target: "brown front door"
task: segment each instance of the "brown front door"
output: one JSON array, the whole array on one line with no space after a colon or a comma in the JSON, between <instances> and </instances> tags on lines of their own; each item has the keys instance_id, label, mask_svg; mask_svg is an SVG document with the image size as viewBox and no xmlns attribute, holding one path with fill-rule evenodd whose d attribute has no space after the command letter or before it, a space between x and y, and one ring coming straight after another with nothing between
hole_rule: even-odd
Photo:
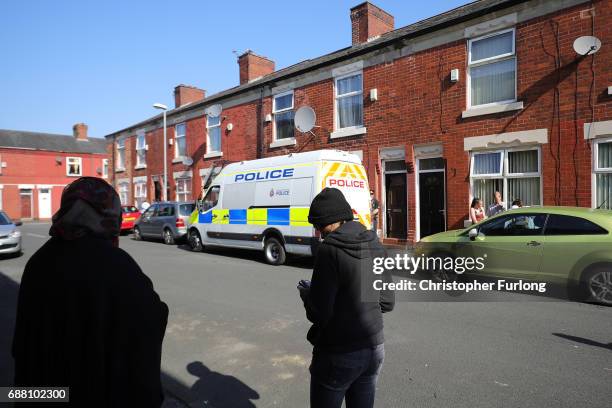
<instances>
[{"instance_id":1,"label":"brown front door","mask_svg":"<svg viewBox=\"0 0 612 408\"><path fill-rule=\"evenodd\" d=\"M32 190L20 190L20 198L21 218L29 219L32 218Z\"/></svg>"},{"instance_id":2,"label":"brown front door","mask_svg":"<svg viewBox=\"0 0 612 408\"><path fill-rule=\"evenodd\" d=\"M406 239L407 235L407 196L406 173L394 173L385 175L386 199L386 237L391 238Z\"/></svg>"}]
</instances>

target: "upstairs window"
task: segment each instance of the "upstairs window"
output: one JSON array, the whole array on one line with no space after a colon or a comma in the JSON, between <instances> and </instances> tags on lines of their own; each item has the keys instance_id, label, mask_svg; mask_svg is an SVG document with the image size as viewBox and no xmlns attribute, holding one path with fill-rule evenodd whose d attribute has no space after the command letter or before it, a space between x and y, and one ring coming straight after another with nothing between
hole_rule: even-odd
<instances>
[{"instance_id":1,"label":"upstairs window","mask_svg":"<svg viewBox=\"0 0 612 408\"><path fill-rule=\"evenodd\" d=\"M214 117L210 116L207 116L207 153L217 152L221 152L221 117L219 116Z\"/></svg>"},{"instance_id":2,"label":"upstairs window","mask_svg":"<svg viewBox=\"0 0 612 408\"><path fill-rule=\"evenodd\" d=\"M175 127L175 158L180 158L186 156L186 126L183 122L183 124L177 124Z\"/></svg>"},{"instance_id":3,"label":"upstairs window","mask_svg":"<svg viewBox=\"0 0 612 408\"><path fill-rule=\"evenodd\" d=\"M274 129L274 140L278 140L294 138L294 114L293 110L294 104L294 98L293 91L292 91L274 96L273 103Z\"/></svg>"},{"instance_id":4,"label":"upstairs window","mask_svg":"<svg viewBox=\"0 0 612 408\"><path fill-rule=\"evenodd\" d=\"M145 134L144 132L138 133L136 143L136 167L142 167L146 166L146 141Z\"/></svg>"},{"instance_id":5,"label":"upstairs window","mask_svg":"<svg viewBox=\"0 0 612 408\"><path fill-rule=\"evenodd\" d=\"M67 167L67 176L81 176L82 174L82 158L78 157L67 157L66 165Z\"/></svg>"},{"instance_id":6,"label":"upstairs window","mask_svg":"<svg viewBox=\"0 0 612 408\"><path fill-rule=\"evenodd\" d=\"M103 159L102 162L102 177L104 178L108 178L109 168L109 163L108 159Z\"/></svg>"},{"instance_id":7,"label":"upstairs window","mask_svg":"<svg viewBox=\"0 0 612 408\"><path fill-rule=\"evenodd\" d=\"M335 79L336 129L349 128L357 128L363 126L363 95L362 73L360 72L346 75Z\"/></svg>"},{"instance_id":8,"label":"upstairs window","mask_svg":"<svg viewBox=\"0 0 612 408\"><path fill-rule=\"evenodd\" d=\"M117 140L116 159L116 168L117 170L121 170L125 169L125 139L119 139L121 140Z\"/></svg>"},{"instance_id":9,"label":"upstairs window","mask_svg":"<svg viewBox=\"0 0 612 408\"><path fill-rule=\"evenodd\" d=\"M508 103L516 101L516 65L515 42L515 29L511 29L469 40L468 45L468 107L473 107L485 105Z\"/></svg>"}]
</instances>

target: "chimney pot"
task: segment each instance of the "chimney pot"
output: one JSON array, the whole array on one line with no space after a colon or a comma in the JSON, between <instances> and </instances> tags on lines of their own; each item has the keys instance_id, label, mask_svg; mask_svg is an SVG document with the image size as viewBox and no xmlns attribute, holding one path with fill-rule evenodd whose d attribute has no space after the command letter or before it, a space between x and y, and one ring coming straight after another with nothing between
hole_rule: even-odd
<instances>
[{"instance_id":1,"label":"chimney pot","mask_svg":"<svg viewBox=\"0 0 612 408\"><path fill-rule=\"evenodd\" d=\"M275 62L265 57L254 54L251 50L248 50L238 57L239 75L240 85L247 83L274 72L275 68Z\"/></svg>"},{"instance_id":2,"label":"chimney pot","mask_svg":"<svg viewBox=\"0 0 612 408\"><path fill-rule=\"evenodd\" d=\"M204 99L206 91L190 85L181 84L174 87L175 108L183 106L189 103L195 102Z\"/></svg>"},{"instance_id":3,"label":"chimney pot","mask_svg":"<svg viewBox=\"0 0 612 408\"><path fill-rule=\"evenodd\" d=\"M88 138L87 131L88 133L88 126L84 123L78 123L73 126L73 136L78 140L87 140Z\"/></svg>"},{"instance_id":4,"label":"chimney pot","mask_svg":"<svg viewBox=\"0 0 612 408\"><path fill-rule=\"evenodd\" d=\"M394 17L382 9L367 1L350 9L350 15L352 27L352 45L364 43L370 40L393 30L394 30Z\"/></svg>"}]
</instances>

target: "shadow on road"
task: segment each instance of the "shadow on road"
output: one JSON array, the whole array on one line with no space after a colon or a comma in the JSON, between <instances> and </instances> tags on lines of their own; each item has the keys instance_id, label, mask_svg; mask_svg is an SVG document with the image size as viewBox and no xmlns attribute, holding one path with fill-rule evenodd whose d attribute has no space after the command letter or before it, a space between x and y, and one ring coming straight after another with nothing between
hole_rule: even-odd
<instances>
[{"instance_id":1,"label":"shadow on road","mask_svg":"<svg viewBox=\"0 0 612 408\"><path fill-rule=\"evenodd\" d=\"M7 386L13 383L14 363L11 352L12 341L15 324L16 313L19 284L14 281L5 275L0 270L0 386Z\"/></svg>"},{"instance_id":2,"label":"shadow on road","mask_svg":"<svg viewBox=\"0 0 612 408\"><path fill-rule=\"evenodd\" d=\"M572 341L572 342L576 342L588 345L602 348L607 349L612 351L612 343L603 343L599 342L589 339L576 336L569 335L561 333L551 333L555 336Z\"/></svg>"},{"instance_id":3,"label":"shadow on road","mask_svg":"<svg viewBox=\"0 0 612 408\"><path fill-rule=\"evenodd\" d=\"M209 406L219 408L249 408L257 406L251 401L260 399L259 393L235 377L212 371L199 360L188 364L186 368L189 373L197 378L191 389L168 374L162 372L162 382L166 395L165 408L182 406L192 407Z\"/></svg>"}]
</instances>

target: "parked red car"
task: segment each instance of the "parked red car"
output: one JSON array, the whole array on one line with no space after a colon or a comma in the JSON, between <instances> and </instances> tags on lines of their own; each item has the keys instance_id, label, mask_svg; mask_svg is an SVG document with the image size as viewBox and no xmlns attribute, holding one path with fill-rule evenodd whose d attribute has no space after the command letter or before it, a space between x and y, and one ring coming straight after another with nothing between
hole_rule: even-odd
<instances>
[{"instance_id":1,"label":"parked red car","mask_svg":"<svg viewBox=\"0 0 612 408\"><path fill-rule=\"evenodd\" d=\"M140 217L140 213L135 206L122 206L122 217L121 232L133 231L135 221Z\"/></svg>"}]
</instances>

